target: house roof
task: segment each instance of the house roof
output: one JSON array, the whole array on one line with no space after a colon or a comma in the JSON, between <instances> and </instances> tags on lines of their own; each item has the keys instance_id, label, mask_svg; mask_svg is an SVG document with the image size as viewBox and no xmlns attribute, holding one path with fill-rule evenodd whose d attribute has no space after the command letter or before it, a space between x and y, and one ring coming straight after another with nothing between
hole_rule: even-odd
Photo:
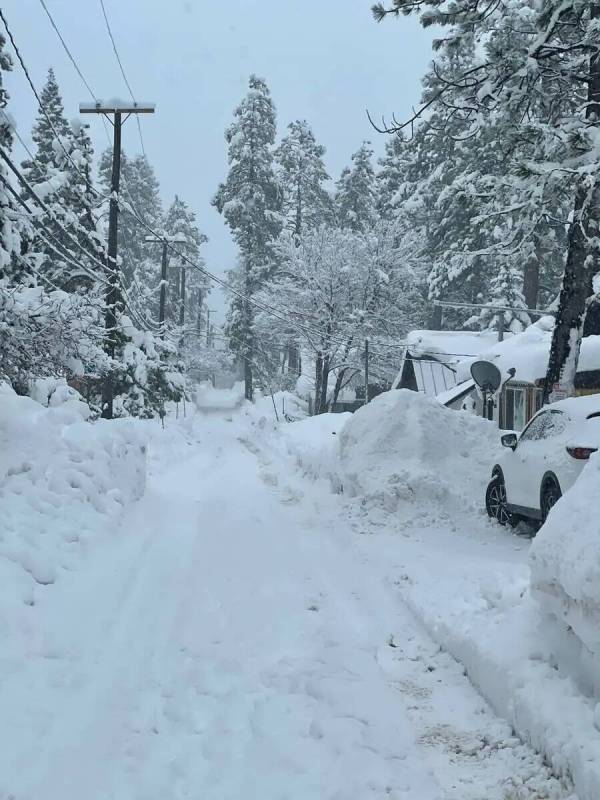
<instances>
[{"instance_id":1,"label":"house roof","mask_svg":"<svg viewBox=\"0 0 600 800\"><path fill-rule=\"evenodd\" d=\"M554 324L554 318L545 316L519 334L513 335L501 342L497 342L489 348L480 350L475 357L462 359L457 366L457 379L459 383L470 378L470 367L473 361L480 359L492 362L498 367L505 380L509 369L515 368L514 381L532 384L545 377L548 362ZM600 369L600 336L591 336L583 338L578 368L578 373Z\"/></svg>"},{"instance_id":2,"label":"house roof","mask_svg":"<svg viewBox=\"0 0 600 800\"><path fill-rule=\"evenodd\" d=\"M438 394L436 398L438 401L444 405L448 405L453 402L461 398L471 392L475 388L475 383L473 379L469 379L445 391Z\"/></svg>"},{"instance_id":3,"label":"house roof","mask_svg":"<svg viewBox=\"0 0 600 800\"><path fill-rule=\"evenodd\" d=\"M466 357L475 356L492 346L497 339L497 334L492 331L475 332L465 331L449 331L415 330L407 334L405 341L410 355L419 358L431 358L453 367Z\"/></svg>"}]
</instances>

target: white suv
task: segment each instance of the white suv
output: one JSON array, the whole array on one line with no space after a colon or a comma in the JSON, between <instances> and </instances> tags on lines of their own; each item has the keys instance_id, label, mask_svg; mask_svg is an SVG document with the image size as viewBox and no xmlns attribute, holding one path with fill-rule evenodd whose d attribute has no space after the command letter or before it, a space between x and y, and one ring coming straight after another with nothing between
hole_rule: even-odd
<instances>
[{"instance_id":1,"label":"white suv","mask_svg":"<svg viewBox=\"0 0 600 800\"><path fill-rule=\"evenodd\" d=\"M571 398L543 407L531 420L520 436L515 433L507 433L501 437L501 442L507 450L493 467L491 480L486 490L486 508L488 515L504 525L514 525L523 518L544 523L552 506L573 484L592 453L600 448L600 394L585 397Z\"/></svg>"}]
</instances>

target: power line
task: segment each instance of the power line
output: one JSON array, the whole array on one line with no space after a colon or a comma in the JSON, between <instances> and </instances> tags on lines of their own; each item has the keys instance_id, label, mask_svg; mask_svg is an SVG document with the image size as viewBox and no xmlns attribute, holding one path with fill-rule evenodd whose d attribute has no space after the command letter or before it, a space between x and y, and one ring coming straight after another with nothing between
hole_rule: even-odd
<instances>
[{"instance_id":1,"label":"power line","mask_svg":"<svg viewBox=\"0 0 600 800\"><path fill-rule=\"evenodd\" d=\"M81 172L78 166L66 148L59 133L56 128L51 118L47 112L41 100L41 98L31 78L30 74L15 40L1 7L0 8L0 18L2 21L18 60L22 68L28 83L37 101L39 108L52 130L60 147L61 147L71 165L84 181L97 196L101 197L100 193L93 186L85 174Z\"/></svg>"},{"instance_id":2,"label":"power line","mask_svg":"<svg viewBox=\"0 0 600 800\"><path fill-rule=\"evenodd\" d=\"M118 65L125 83L135 104L137 102L122 63L111 28L105 6L104 0L99 0L101 7L106 27ZM141 127L139 117L136 116L137 125L142 152L145 157L145 151Z\"/></svg>"},{"instance_id":3,"label":"power line","mask_svg":"<svg viewBox=\"0 0 600 800\"><path fill-rule=\"evenodd\" d=\"M44 0L39 0L51 23L66 53L91 96L92 96L95 101L97 98L79 67L76 61L59 30Z\"/></svg>"},{"instance_id":4,"label":"power line","mask_svg":"<svg viewBox=\"0 0 600 800\"><path fill-rule=\"evenodd\" d=\"M1 146L0 149L0 156L7 164L18 180L32 198L72 242L107 273L112 272L107 265L95 257L93 253L86 249L77 238L66 229L61 224L56 218L55 214L35 192L27 180L21 173Z\"/></svg>"}]
</instances>

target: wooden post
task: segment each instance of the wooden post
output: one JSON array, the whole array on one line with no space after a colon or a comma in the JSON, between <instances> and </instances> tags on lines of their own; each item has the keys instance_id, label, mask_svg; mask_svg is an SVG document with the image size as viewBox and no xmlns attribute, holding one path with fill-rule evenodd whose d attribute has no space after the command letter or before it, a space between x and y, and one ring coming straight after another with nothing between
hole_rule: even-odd
<instances>
[{"instance_id":1,"label":"wooden post","mask_svg":"<svg viewBox=\"0 0 600 800\"><path fill-rule=\"evenodd\" d=\"M81 114L90 113L101 114L109 118L113 126L113 150L107 256L109 276L105 302L105 326L106 330L105 349L111 359L115 357L117 342L117 310L122 310L122 301L117 253L119 198L121 159L121 139L122 125L130 115L141 113L154 113L154 105L140 105L136 103L103 103L99 101L94 103L81 103L79 109ZM113 419L114 384L112 370L109 369L105 378L102 391L102 418Z\"/></svg>"}]
</instances>

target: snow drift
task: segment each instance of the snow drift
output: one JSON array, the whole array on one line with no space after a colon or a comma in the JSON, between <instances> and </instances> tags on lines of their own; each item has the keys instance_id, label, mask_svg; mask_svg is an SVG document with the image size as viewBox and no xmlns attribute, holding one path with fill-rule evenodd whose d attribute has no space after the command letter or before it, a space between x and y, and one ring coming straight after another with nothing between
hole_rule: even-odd
<instances>
[{"instance_id":1,"label":"snow drift","mask_svg":"<svg viewBox=\"0 0 600 800\"><path fill-rule=\"evenodd\" d=\"M340 433L339 470L344 492L353 497L361 497L365 503L382 506L391 512L401 511L412 518L446 518L457 511L482 510L485 488L499 442L498 431L493 424L469 414L448 409L422 394L408 390L394 390L382 394L356 412Z\"/></svg>"},{"instance_id":2,"label":"snow drift","mask_svg":"<svg viewBox=\"0 0 600 800\"><path fill-rule=\"evenodd\" d=\"M33 604L35 586L55 583L62 569L72 569L87 541L117 517L126 504L142 495L145 483L145 446L129 421L86 423L89 410L77 394L60 387L53 387L51 406L46 407L28 397L17 396L4 382L0 387L0 567L0 582L3 600L13 603L25 602ZM36 393L48 397L40 386Z\"/></svg>"},{"instance_id":3,"label":"snow drift","mask_svg":"<svg viewBox=\"0 0 600 800\"><path fill-rule=\"evenodd\" d=\"M562 653L567 669L578 668L573 677L586 684L584 688L600 699L600 526L596 504L600 482L600 454L594 454L591 458L576 483L557 504L532 545L530 557L532 592L542 609L559 621L564 632L566 649Z\"/></svg>"}]
</instances>

